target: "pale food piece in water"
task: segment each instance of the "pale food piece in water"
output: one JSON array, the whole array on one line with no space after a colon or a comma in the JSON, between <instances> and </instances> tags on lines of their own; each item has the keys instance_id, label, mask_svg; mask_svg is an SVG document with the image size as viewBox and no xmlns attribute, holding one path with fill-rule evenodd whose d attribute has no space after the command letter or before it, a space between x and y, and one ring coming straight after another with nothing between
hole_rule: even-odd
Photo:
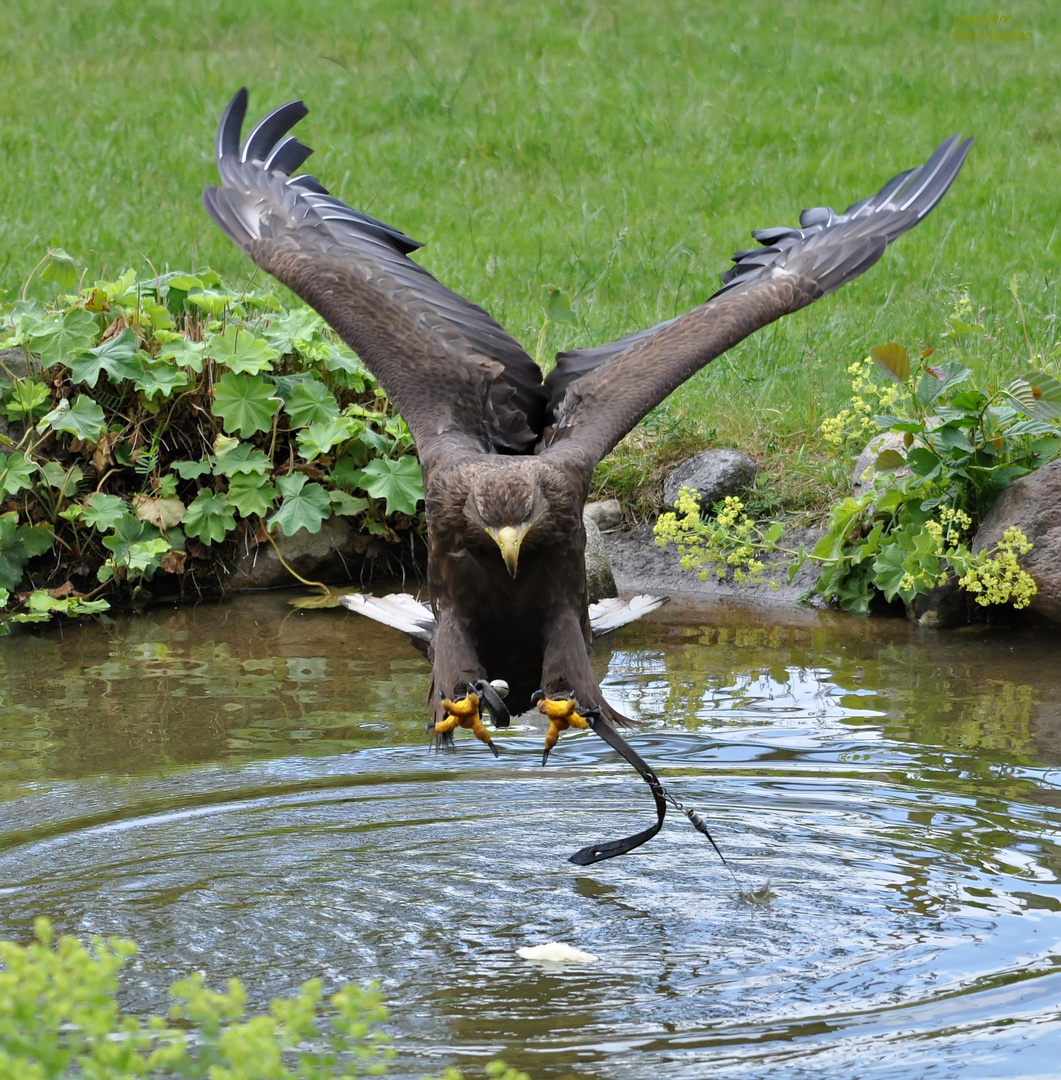
<instances>
[{"instance_id":1,"label":"pale food piece in water","mask_svg":"<svg viewBox=\"0 0 1061 1080\"><path fill-rule=\"evenodd\" d=\"M598 957L563 943L551 942L546 944L529 947L522 947L517 950L517 954L524 959L552 963L583 963L587 964L596 962Z\"/></svg>"}]
</instances>

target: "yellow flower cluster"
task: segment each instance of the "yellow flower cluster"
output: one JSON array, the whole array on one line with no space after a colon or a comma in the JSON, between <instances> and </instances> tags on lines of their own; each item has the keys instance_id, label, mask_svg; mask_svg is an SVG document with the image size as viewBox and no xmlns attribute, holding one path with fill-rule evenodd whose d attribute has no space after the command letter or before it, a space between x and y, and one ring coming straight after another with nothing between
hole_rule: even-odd
<instances>
[{"instance_id":1,"label":"yellow flower cluster","mask_svg":"<svg viewBox=\"0 0 1061 1080\"><path fill-rule=\"evenodd\" d=\"M825 419L820 426L824 440L839 447L851 440L865 441L878 427L874 420L874 416L893 407L899 400L902 394L902 387L895 383L881 385L871 377L875 366L871 357L850 364L847 370L853 377L851 384L852 396L850 407L841 410L836 416Z\"/></svg>"},{"instance_id":2,"label":"yellow flower cluster","mask_svg":"<svg viewBox=\"0 0 1061 1080\"><path fill-rule=\"evenodd\" d=\"M728 496L714 519L702 519L696 493L684 487L675 503L675 512L661 515L654 529L655 540L658 546L665 547L670 543L676 544L682 568L696 571L700 580L706 580L712 573L720 579L726 577L727 567L731 569L734 581L740 584L758 584L764 581L765 563L754 557L759 539L755 534L755 524L744 511L744 505L738 497Z\"/></svg>"},{"instance_id":3,"label":"yellow flower cluster","mask_svg":"<svg viewBox=\"0 0 1061 1080\"><path fill-rule=\"evenodd\" d=\"M1033 546L1022 531L1012 526L1004 534L1002 539L991 552L981 551L975 558L973 565L965 575L959 579L960 586L973 595L978 605L985 606L1010 603L1016 609L1027 607L1031 599L1037 592L1037 586L1031 576L1019 566L1018 557L1031 551Z\"/></svg>"}]
</instances>

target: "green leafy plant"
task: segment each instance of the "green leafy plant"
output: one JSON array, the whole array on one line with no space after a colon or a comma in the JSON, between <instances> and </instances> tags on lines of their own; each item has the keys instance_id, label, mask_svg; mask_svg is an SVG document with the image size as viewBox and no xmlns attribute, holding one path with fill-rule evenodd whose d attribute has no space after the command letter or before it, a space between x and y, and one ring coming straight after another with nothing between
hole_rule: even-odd
<instances>
[{"instance_id":1,"label":"green leafy plant","mask_svg":"<svg viewBox=\"0 0 1061 1080\"><path fill-rule=\"evenodd\" d=\"M892 434L895 446L880 448L868 472L874 474L870 491L835 503L827 518L825 535L810 550L784 547L782 524L759 525L746 514L740 499L728 498L714 518L703 519L694 492L684 491L673 513L662 515L656 527L657 544L676 544L683 566L702 574L732 572L736 581L765 581L764 554L787 556L789 581L807 559L819 563L822 571L812 592L848 610L865 613L877 595L908 603L955 578L979 605L1006 604L1024 608L1035 593L1034 582L1017 561L1031 546L1019 530L1009 530L998 545L974 555L969 547L974 531L996 498L1012 481L1053 460L1061 450L1061 382L1042 368L1028 367L1003 387L977 388L972 369L958 358L939 365L929 363L930 349L914 364L904 346L895 343L872 349L869 357L848 368L853 377L851 405L823 424L823 435L836 446L863 445L868 435ZM947 335L959 356L962 337L983 332L964 297L947 319Z\"/></svg>"},{"instance_id":2,"label":"green leafy plant","mask_svg":"<svg viewBox=\"0 0 1061 1080\"><path fill-rule=\"evenodd\" d=\"M42 918L35 921L36 941L27 945L0 941L0 1075L18 1080L66 1080L71 1077L105 1077L111 1080L181 1076L197 1080L321 1080L384 1076L393 1052L382 1026L388 1017L377 986L344 986L325 1001L321 980L309 980L291 997L274 999L266 1012L247 1015L247 995L239 979L230 979L223 991L210 991L200 973L179 981L169 988L174 1003L167 1017L123 1015L117 1000L121 970L138 949L129 939L94 937L89 948L69 935L56 938L49 922ZM528 1080L526 1075L493 1061L485 1071L496 1080ZM446 1069L443 1080L462 1080L458 1070Z\"/></svg>"},{"instance_id":3,"label":"green leafy plant","mask_svg":"<svg viewBox=\"0 0 1061 1080\"><path fill-rule=\"evenodd\" d=\"M317 532L331 516L344 515L375 535L396 540L398 531L418 528L422 483L408 428L389 409L370 374L315 313L302 307L285 311L270 293L230 290L214 272L166 274L142 280L129 270L114 281L98 281L46 303L26 297L0 309L0 469L0 587L7 596L5 626L21 611L39 621L54 613L85 614L107 602L137 600L157 575L168 576L179 587L186 576L206 578L238 540L254 545L272 530ZM54 251L39 276L67 290L85 276L70 277L71 257ZM57 604L28 606L44 589Z\"/></svg>"}]
</instances>

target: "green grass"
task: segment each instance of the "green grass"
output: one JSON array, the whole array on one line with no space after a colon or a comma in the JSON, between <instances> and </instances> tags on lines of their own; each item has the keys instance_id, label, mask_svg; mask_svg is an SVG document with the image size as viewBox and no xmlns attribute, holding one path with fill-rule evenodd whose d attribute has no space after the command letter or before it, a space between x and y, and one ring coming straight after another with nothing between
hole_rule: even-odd
<instances>
[{"instance_id":1,"label":"green grass","mask_svg":"<svg viewBox=\"0 0 1061 1080\"><path fill-rule=\"evenodd\" d=\"M571 299L579 325L550 325L544 351L600 342L688 309L713 292L732 252L755 227L795 222L802 207L826 203L840 208L875 190L896 171L922 161L942 138L958 131L978 137L965 169L940 207L859 282L738 347L675 394L652 430L617 456L605 475L624 491L677 451L718 439L766 456L782 503L821 495L823 461L816 425L845 400L847 364L874 344L901 339L911 350L936 345L955 289L967 288L993 332L983 361L1005 372L1026 351L1005 285L1018 272L1035 335L1053 347L1059 253L1057 179L1061 171L1061 17L1055 4L1032 1L1013 14L1009 29L1032 32L1031 42L956 43L953 3L874 5L621 0L610 4L314 0L64 2L8 0L0 53L0 162L5 208L0 224L0 288L11 298L49 246L61 246L99 271L211 266L237 280L251 265L209 221L199 202L202 185L213 182L212 144L217 117L233 91L246 82L254 115L298 95L313 110L299 132L317 151L310 166L338 195L429 243L418 258L447 284L481 303L533 352L543 322L542 287L556 285Z\"/></svg>"}]
</instances>

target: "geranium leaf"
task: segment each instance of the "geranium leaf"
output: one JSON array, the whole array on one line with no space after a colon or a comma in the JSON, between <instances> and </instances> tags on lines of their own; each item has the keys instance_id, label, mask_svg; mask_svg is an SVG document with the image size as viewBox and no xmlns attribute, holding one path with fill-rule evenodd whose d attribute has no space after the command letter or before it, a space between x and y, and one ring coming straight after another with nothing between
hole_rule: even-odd
<instances>
[{"instance_id":1,"label":"geranium leaf","mask_svg":"<svg viewBox=\"0 0 1061 1080\"><path fill-rule=\"evenodd\" d=\"M34 337L42 332L42 328L45 318L45 311L40 302L34 299L17 300L10 310L4 312L5 322L9 322L14 331L14 337L7 344L28 344Z\"/></svg>"},{"instance_id":2,"label":"geranium leaf","mask_svg":"<svg viewBox=\"0 0 1061 1080\"><path fill-rule=\"evenodd\" d=\"M191 381L186 372L172 363L164 361L143 365L142 374L134 379L134 386L145 394L149 401L157 395L168 397L176 390L189 386Z\"/></svg>"},{"instance_id":3,"label":"geranium leaf","mask_svg":"<svg viewBox=\"0 0 1061 1080\"><path fill-rule=\"evenodd\" d=\"M211 472L213 463L208 459L203 459L199 461L183 461L173 462L170 466L182 479L190 480Z\"/></svg>"},{"instance_id":4,"label":"geranium leaf","mask_svg":"<svg viewBox=\"0 0 1061 1080\"><path fill-rule=\"evenodd\" d=\"M0 515L0 587L7 590L14 590L21 580L23 569L28 558L24 544L18 535L17 512L11 512Z\"/></svg>"},{"instance_id":5,"label":"geranium leaf","mask_svg":"<svg viewBox=\"0 0 1061 1080\"><path fill-rule=\"evenodd\" d=\"M332 345L324 360L326 371L343 373L345 384L360 392L364 390L366 383L370 381L371 377L355 353L344 346Z\"/></svg>"},{"instance_id":6,"label":"geranium leaf","mask_svg":"<svg viewBox=\"0 0 1061 1080\"><path fill-rule=\"evenodd\" d=\"M276 350L270 348L267 341L256 337L251 333L230 324L223 333L212 335L207 344L207 353L217 362L234 372L255 375L271 369L272 362L277 356Z\"/></svg>"},{"instance_id":7,"label":"geranium leaf","mask_svg":"<svg viewBox=\"0 0 1061 1080\"><path fill-rule=\"evenodd\" d=\"M272 466L268 456L248 443L240 442L230 450L219 456L213 466L213 473L217 475L231 477L241 473L263 475L267 474Z\"/></svg>"},{"instance_id":8,"label":"geranium leaf","mask_svg":"<svg viewBox=\"0 0 1061 1080\"><path fill-rule=\"evenodd\" d=\"M159 352L156 358L160 361L168 361L181 367L185 367L197 374L202 373L206 343L192 341L182 335L175 335L175 340L169 341ZM156 332L156 337L162 340L162 335Z\"/></svg>"},{"instance_id":9,"label":"geranium leaf","mask_svg":"<svg viewBox=\"0 0 1061 1080\"><path fill-rule=\"evenodd\" d=\"M277 495L277 488L263 475L238 473L230 478L227 496L229 502L241 516L248 517L255 514L263 518L274 505Z\"/></svg>"},{"instance_id":10,"label":"geranium leaf","mask_svg":"<svg viewBox=\"0 0 1061 1080\"><path fill-rule=\"evenodd\" d=\"M206 545L221 541L236 526L235 511L224 495L217 495L205 489L201 489L194 500L186 509L183 520L183 527L186 535L197 538Z\"/></svg>"},{"instance_id":11,"label":"geranium leaf","mask_svg":"<svg viewBox=\"0 0 1061 1080\"><path fill-rule=\"evenodd\" d=\"M271 532L278 524L288 536L304 528L311 533L318 533L323 523L331 514L331 506L328 494L320 484L308 482L300 472L277 478L277 486L283 498L280 508L268 519L268 526Z\"/></svg>"},{"instance_id":12,"label":"geranium leaf","mask_svg":"<svg viewBox=\"0 0 1061 1080\"><path fill-rule=\"evenodd\" d=\"M0 515L0 589L14 590L21 580L24 566L30 558L48 551L54 542L54 535L49 526L18 526L18 512L11 512Z\"/></svg>"},{"instance_id":13,"label":"geranium leaf","mask_svg":"<svg viewBox=\"0 0 1061 1080\"><path fill-rule=\"evenodd\" d=\"M68 469L56 461L49 461L39 470L44 483L50 487L68 494L76 490L76 486L84 478L84 471L78 466L74 466Z\"/></svg>"},{"instance_id":14,"label":"geranium leaf","mask_svg":"<svg viewBox=\"0 0 1061 1080\"><path fill-rule=\"evenodd\" d=\"M182 521L185 511L185 504L179 499L175 497L163 498L155 498L141 495L134 498L134 508L135 516L140 520L149 523L164 532L178 524Z\"/></svg>"},{"instance_id":15,"label":"geranium leaf","mask_svg":"<svg viewBox=\"0 0 1061 1080\"><path fill-rule=\"evenodd\" d=\"M228 307L235 304L238 300L237 296L211 289L194 289L187 294L187 302L200 308L215 318L220 318Z\"/></svg>"},{"instance_id":16,"label":"geranium leaf","mask_svg":"<svg viewBox=\"0 0 1061 1080\"><path fill-rule=\"evenodd\" d=\"M20 379L11 388L10 392L5 396L3 410L10 420L25 419L32 422L33 414L49 400L49 389L47 385L32 379Z\"/></svg>"},{"instance_id":17,"label":"geranium leaf","mask_svg":"<svg viewBox=\"0 0 1061 1080\"><path fill-rule=\"evenodd\" d=\"M299 344L310 340L324 328L324 320L309 307L296 307L272 319L264 334L268 342L281 355L299 352Z\"/></svg>"},{"instance_id":18,"label":"geranium leaf","mask_svg":"<svg viewBox=\"0 0 1061 1080\"><path fill-rule=\"evenodd\" d=\"M94 441L98 440L105 427L105 416L101 407L94 401L85 395L79 395L72 405L66 400L61 401L59 405L44 416L38 424L38 430L42 431L50 426L52 430L69 432L81 440Z\"/></svg>"},{"instance_id":19,"label":"geranium leaf","mask_svg":"<svg viewBox=\"0 0 1061 1080\"><path fill-rule=\"evenodd\" d=\"M351 496L344 491L334 490L328 493L334 514L348 516L355 515L367 510L369 503L365 498Z\"/></svg>"},{"instance_id":20,"label":"geranium leaf","mask_svg":"<svg viewBox=\"0 0 1061 1080\"><path fill-rule=\"evenodd\" d=\"M362 486L373 497L386 500L386 514L400 512L412 515L416 513L417 505L424 497L421 467L416 458L409 454L397 459L377 458L369 462L362 471Z\"/></svg>"},{"instance_id":21,"label":"geranium leaf","mask_svg":"<svg viewBox=\"0 0 1061 1080\"><path fill-rule=\"evenodd\" d=\"M76 260L62 249L56 249L48 250L47 261L40 275L43 280L54 281L62 290L71 290L77 287L81 274L81 269Z\"/></svg>"},{"instance_id":22,"label":"geranium leaf","mask_svg":"<svg viewBox=\"0 0 1061 1080\"><path fill-rule=\"evenodd\" d=\"M319 455L328 453L333 447L350 437L354 423L348 417L338 416L331 419L313 423L308 427L298 432L297 437L300 456L309 461Z\"/></svg>"},{"instance_id":23,"label":"geranium leaf","mask_svg":"<svg viewBox=\"0 0 1061 1080\"><path fill-rule=\"evenodd\" d=\"M96 492L85 501L84 516L85 522L101 532L107 532L114 528L122 517L130 517L129 508L125 501L118 496Z\"/></svg>"},{"instance_id":24,"label":"geranium leaf","mask_svg":"<svg viewBox=\"0 0 1061 1080\"><path fill-rule=\"evenodd\" d=\"M9 456L0 452L0 493L13 495L24 489L31 488L33 481L33 475L37 470L37 466L22 453L14 452Z\"/></svg>"},{"instance_id":25,"label":"geranium leaf","mask_svg":"<svg viewBox=\"0 0 1061 1080\"><path fill-rule=\"evenodd\" d=\"M340 414L340 407L331 391L317 378L295 384L284 408L295 427L305 427L318 422L324 422L337 418Z\"/></svg>"},{"instance_id":26,"label":"geranium leaf","mask_svg":"<svg viewBox=\"0 0 1061 1080\"><path fill-rule=\"evenodd\" d=\"M216 383L213 413L221 418L226 432L237 432L244 439L257 432L269 430L274 416L281 400L273 394L273 385L259 375L249 376L228 372Z\"/></svg>"},{"instance_id":27,"label":"geranium leaf","mask_svg":"<svg viewBox=\"0 0 1061 1080\"><path fill-rule=\"evenodd\" d=\"M100 374L105 371L113 382L117 382L123 379L135 380L143 374L144 366L137 354L137 337L131 330L127 329L96 348L86 350L68 362L73 382L83 382L92 389L96 386Z\"/></svg>"},{"instance_id":28,"label":"geranium leaf","mask_svg":"<svg viewBox=\"0 0 1061 1080\"><path fill-rule=\"evenodd\" d=\"M28 556L32 557L43 554L51 549L55 541L54 533L50 525L36 525L32 526L20 526L18 532Z\"/></svg>"},{"instance_id":29,"label":"geranium leaf","mask_svg":"<svg viewBox=\"0 0 1061 1080\"><path fill-rule=\"evenodd\" d=\"M72 358L90 349L99 334L99 328L95 317L83 308L75 308L65 312L59 319L46 321L37 329L27 343L31 351L40 355L42 366L47 368L61 362L69 364Z\"/></svg>"}]
</instances>

